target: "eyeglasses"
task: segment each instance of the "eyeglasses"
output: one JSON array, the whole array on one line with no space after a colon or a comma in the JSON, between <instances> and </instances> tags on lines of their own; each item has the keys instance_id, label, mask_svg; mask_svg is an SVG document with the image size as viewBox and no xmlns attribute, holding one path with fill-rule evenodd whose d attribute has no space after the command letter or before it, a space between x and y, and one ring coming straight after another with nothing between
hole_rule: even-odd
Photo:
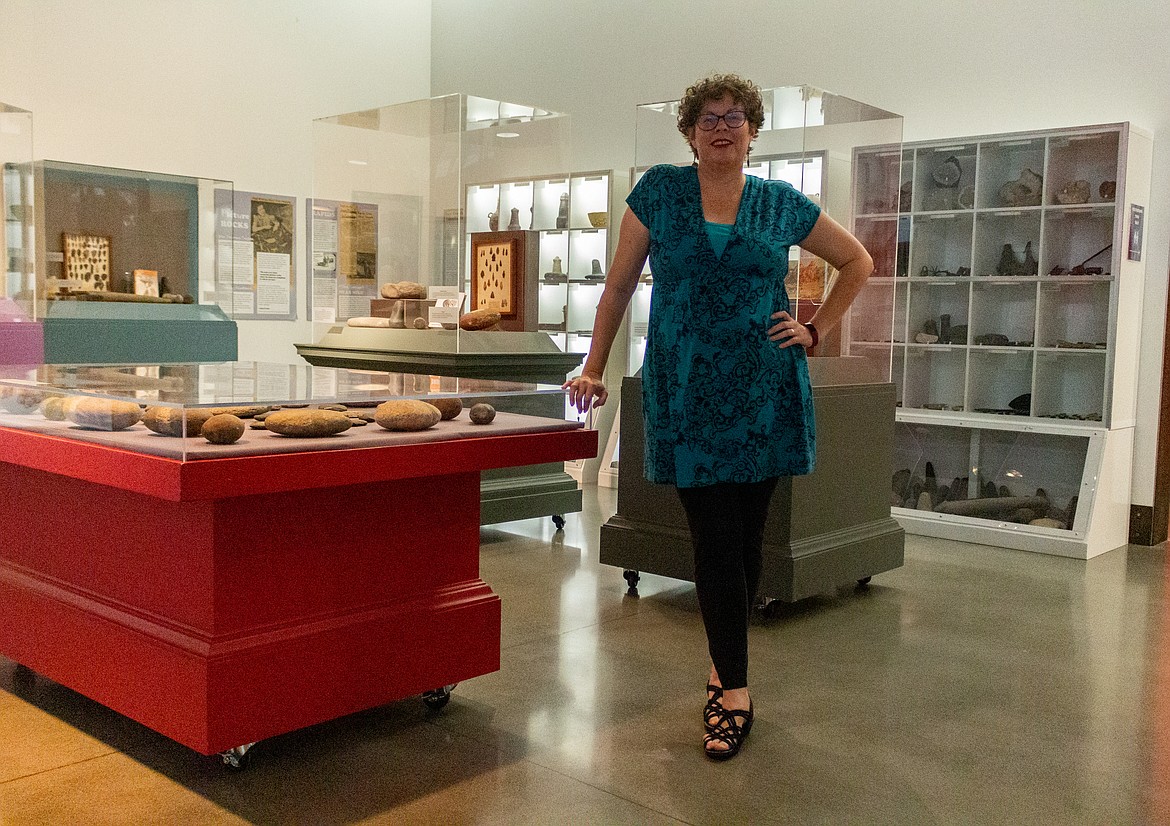
<instances>
[{"instance_id":1,"label":"eyeglasses","mask_svg":"<svg viewBox=\"0 0 1170 826\"><path fill-rule=\"evenodd\" d=\"M732 110L723 115L717 115L710 113L706 113L699 116L696 122L697 127L704 131L710 131L715 129L719 121L723 120L726 125L729 129L735 129L743 126L747 119L745 112L738 110Z\"/></svg>"}]
</instances>

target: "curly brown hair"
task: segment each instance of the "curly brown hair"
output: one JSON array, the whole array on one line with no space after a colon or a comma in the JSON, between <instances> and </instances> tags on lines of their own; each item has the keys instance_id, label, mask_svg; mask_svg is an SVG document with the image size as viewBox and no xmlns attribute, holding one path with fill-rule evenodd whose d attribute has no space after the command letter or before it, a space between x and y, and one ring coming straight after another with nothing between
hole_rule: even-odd
<instances>
[{"instance_id":1,"label":"curly brown hair","mask_svg":"<svg viewBox=\"0 0 1170 826\"><path fill-rule=\"evenodd\" d=\"M733 101L743 107L748 122L754 132L758 132L764 122L764 112L761 91L754 83L735 74L714 74L697 82L688 88L680 101L677 119L677 125L680 132L689 143L689 133L696 124L705 103L720 99L725 95L730 95Z\"/></svg>"}]
</instances>

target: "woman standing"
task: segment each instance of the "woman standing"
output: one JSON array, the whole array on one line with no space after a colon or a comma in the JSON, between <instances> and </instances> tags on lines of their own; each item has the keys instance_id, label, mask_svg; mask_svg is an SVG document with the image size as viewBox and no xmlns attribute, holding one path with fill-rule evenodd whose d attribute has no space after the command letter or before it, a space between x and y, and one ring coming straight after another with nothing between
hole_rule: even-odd
<instances>
[{"instance_id":1,"label":"woman standing","mask_svg":"<svg viewBox=\"0 0 1170 826\"><path fill-rule=\"evenodd\" d=\"M601 378L616 334L648 255L654 279L642 386L646 435L645 472L650 481L675 485L690 525L695 557L695 582L712 662L704 711L704 752L713 759L727 759L739 752L755 718L747 682L748 618L761 574L763 532L771 497L779 477L811 473L815 454L813 406L805 350L814 346L820 334L837 325L874 267L861 243L789 184L746 176L743 168L765 117L759 88L735 75L713 75L688 88L679 107L678 125L697 161L688 168L662 164L649 169L628 196L618 245L598 308L590 351L581 375L566 383L570 400L579 410L604 404L609 394ZM798 323L791 314L785 284L790 246L796 244L825 260L840 272L834 287L809 323Z\"/></svg>"}]
</instances>

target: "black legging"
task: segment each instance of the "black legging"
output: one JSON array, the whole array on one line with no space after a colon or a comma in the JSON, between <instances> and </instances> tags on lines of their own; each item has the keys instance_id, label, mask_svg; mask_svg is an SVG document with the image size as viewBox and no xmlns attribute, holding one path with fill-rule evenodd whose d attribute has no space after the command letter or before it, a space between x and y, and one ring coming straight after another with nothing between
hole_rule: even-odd
<instances>
[{"instance_id":1,"label":"black legging","mask_svg":"<svg viewBox=\"0 0 1170 826\"><path fill-rule=\"evenodd\" d=\"M686 512L694 547L696 588L708 640L710 655L724 689L746 688L748 655L747 637L749 612L756 595L762 569L762 541L769 504L778 480L772 478L757 483L721 483L703 487L678 488L679 497Z\"/></svg>"}]
</instances>

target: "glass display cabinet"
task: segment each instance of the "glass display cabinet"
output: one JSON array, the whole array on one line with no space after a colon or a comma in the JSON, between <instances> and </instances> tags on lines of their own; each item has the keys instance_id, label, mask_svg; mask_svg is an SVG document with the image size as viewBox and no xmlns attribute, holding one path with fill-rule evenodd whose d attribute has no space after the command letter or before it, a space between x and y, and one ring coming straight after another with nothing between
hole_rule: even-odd
<instances>
[{"instance_id":1,"label":"glass display cabinet","mask_svg":"<svg viewBox=\"0 0 1170 826\"><path fill-rule=\"evenodd\" d=\"M608 209L608 173L570 174L568 116L532 106L455 94L314 120L314 187L308 208L311 274L309 303L315 341L296 345L298 353L312 365L557 384L580 366L585 352L575 352L565 325L569 280L591 275L593 258L602 272L607 264L607 233L601 213ZM548 514L560 524L564 513L580 510L580 490L561 465L484 474L484 523ZM546 413L564 418L568 415L563 396L542 398ZM549 284L544 273L554 273L557 257L566 282ZM560 328L546 331L554 304Z\"/></svg>"},{"instance_id":2,"label":"glass display cabinet","mask_svg":"<svg viewBox=\"0 0 1170 826\"><path fill-rule=\"evenodd\" d=\"M904 500L898 516L910 529L927 531L1075 556L1091 556L1126 543L1139 336L1136 324L1117 324L1117 319L1138 317L1145 273L1132 215L1149 201L1150 139L1126 123L859 148L854 153L854 227L860 238L873 238L878 227L898 227L893 244L886 233L872 242L882 263L854 306L854 318L848 352L893 347L893 379L898 391L899 421L934 422L955 438L976 444L983 430L1050 433L1052 439L1035 441L1032 452L1051 451L1053 462L1081 493L1079 518L1056 528L1044 521L1024 528L999 520L1000 530L991 530L976 505L928 517L918 503ZM1119 463L1117 486L1104 495L1095 471L1105 455ZM1089 457L1072 465L1061 458L1065 440L1088 444ZM965 496L987 498L992 490L972 483ZM924 479L922 462L908 462L901 470ZM1026 487L1050 489L1045 478ZM914 454L913 446L901 445L904 456Z\"/></svg>"},{"instance_id":3,"label":"glass display cabinet","mask_svg":"<svg viewBox=\"0 0 1170 826\"><path fill-rule=\"evenodd\" d=\"M846 583L866 581L873 575L902 564L903 532L891 515L887 485L893 445L894 391L890 380L890 338L880 320L873 320L876 340L887 342L857 353L844 353L842 345L850 336L833 330L824 335L809 364L817 422L817 470L811 475L783 481L772 503L775 516L765 532L766 580L760 584L763 597L794 601ZM641 366L650 311L654 300L654 274L645 270L631 306L625 353L615 347L607 379L610 387L622 386L620 407L603 456L599 482L618 482L617 514L602 527L600 561L622 567L632 587L644 571L688 580L692 576L690 538L677 527L686 522L673 492L645 482L642 465ZM765 121L753 146L745 173L771 181L783 181L806 194L839 222L849 225L853 211L850 189L854 148L879 142L897 147L902 139L902 117L879 108L806 86L763 89ZM691 165L694 156L677 127L678 101L640 105L636 113L636 155L631 184L654 164ZM831 288L836 274L826 262L793 246L788 252L787 294L799 320L808 320ZM853 433L867 433L867 455L857 456ZM892 224L873 230L888 235L887 244L893 248L898 227Z\"/></svg>"},{"instance_id":4,"label":"glass display cabinet","mask_svg":"<svg viewBox=\"0 0 1170 826\"><path fill-rule=\"evenodd\" d=\"M233 359L237 356L237 328L229 316L234 274L234 239L230 214L233 186L228 181L42 160L27 168L36 210L35 270L36 316L45 326L45 362L56 363L188 362Z\"/></svg>"},{"instance_id":5,"label":"glass display cabinet","mask_svg":"<svg viewBox=\"0 0 1170 826\"><path fill-rule=\"evenodd\" d=\"M0 102L0 167L3 171L2 189L0 193L0 208L3 212L5 227L5 276L0 285L0 366L41 363L44 354L43 329L37 314L37 288L33 257L30 251L36 236L31 182L28 173L33 156L32 135L32 113Z\"/></svg>"},{"instance_id":6,"label":"glass display cabinet","mask_svg":"<svg viewBox=\"0 0 1170 826\"><path fill-rule=\"evenodd\" d=\"M213 364L42 365L0 381L0 654L198 751L238 767L255 741L419 694L431 709L444 706L456 684L500 668L500 599L479 574L480 475L487 470L567 461L595 452L597 434L572 421L504 410L504 403L561 396L561 388L436 376L227 361ZM476 414L474 404L490 401L500 409L489 422ZM423 399L445 407L455 397L464 407L448 418Z\"/></svg>"}]
</instances>

